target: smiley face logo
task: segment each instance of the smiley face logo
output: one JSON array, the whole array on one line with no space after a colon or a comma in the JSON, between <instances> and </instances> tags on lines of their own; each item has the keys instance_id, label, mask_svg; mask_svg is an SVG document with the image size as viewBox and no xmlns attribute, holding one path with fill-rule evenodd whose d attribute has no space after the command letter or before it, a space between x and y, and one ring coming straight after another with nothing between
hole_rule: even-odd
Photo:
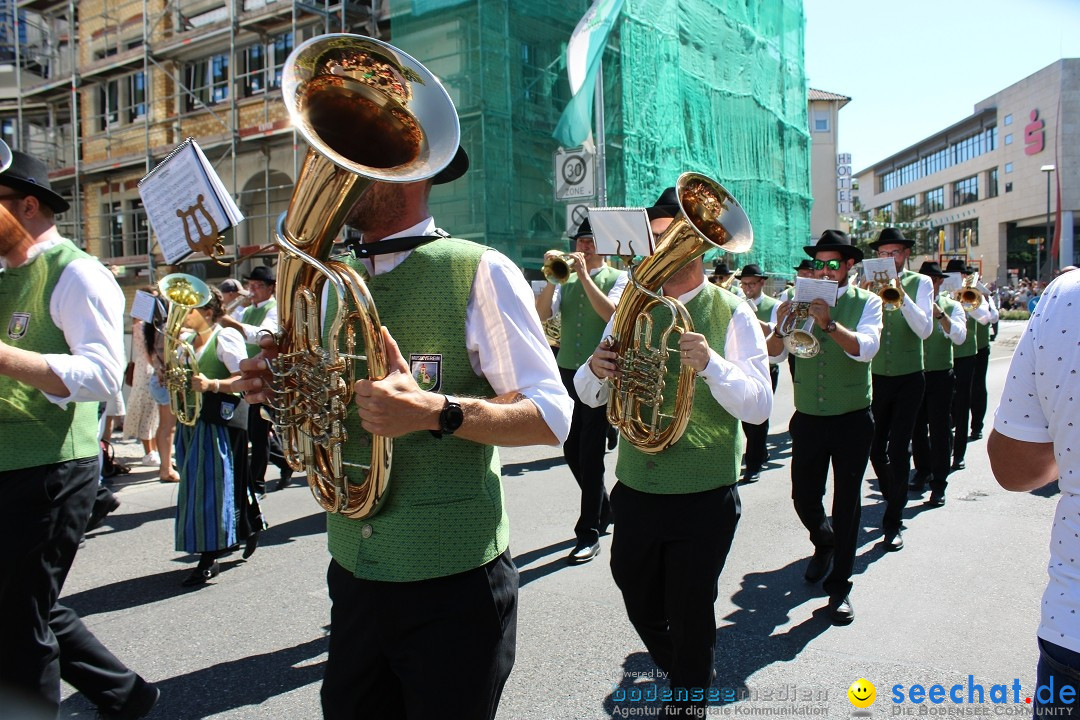
<instances>
[{"instance_id":1,"label":"smiley face logo","mask_svg":"<svg viewBox=\"0 0 1080 720\"><path fill-rule=\"evenodd\" d=\"M874 685L863 677L852 683L848 690L848 698L854 707L864 709L872 705L876 698L876 689Z\"/></svg>"}]
</instances>

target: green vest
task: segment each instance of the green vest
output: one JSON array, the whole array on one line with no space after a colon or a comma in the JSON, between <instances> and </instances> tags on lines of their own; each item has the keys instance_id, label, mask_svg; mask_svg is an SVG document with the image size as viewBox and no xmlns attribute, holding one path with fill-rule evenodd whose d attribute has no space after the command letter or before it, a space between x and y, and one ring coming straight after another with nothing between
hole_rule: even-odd
<instances>
[{"instance_id":1,"label":"green vest","mask_svg":"<svg viewBox=\"0 0 1080 720\"><path fill-rule=\"evenodd\" d=\"M869 407L872 398L871 363L858 361L849 357L838 344L814 323L811 331L821 345L821 351L813 358L794 358L794 396L796 409L801 413L817 416L835 416ZM849 284L847 291L838 298L836 306L830 309L830 316L837 323L849 329L857 328L867 301L872 295L867 291Z\"/></svg>"},{"instance_id":2,"label":"green vest","mask_svg":"<svg viewBox=\"0 0 1080 720\"><path fill-rule=\"evenodd\" d=\"M600 344L607 321L599 316L591 304L575 272L562 287L560 304L561 326L560 349L556 359L559 367L575 370L587 361L595 349ZM592 279L601 291L606 295L618 279L619 271L605 265Z\"/></svg>"},{"instance_id":3,"label":"green vest","mask_svg":"<svg viewBox=\"0 0 1080 720\"><path fill-rule=\"evenodd\" d=\"M974 356L977 352L977 327L981 324L968 314L967 321L967 336L965 342L961 345L954 348L954 359Z\"/></svg>"},{"instance_id":4,"label":"green vest","mask_svg":"<svg viewBox=\"0 0 1080 720\"><path fill-rule=\"evenodd\" d=\"M646 454L628 442L621 443L615 473L620 482L638 491L656 494L684 494L701 492L736 483L745 443L740 422L716 402L704 380L698 377L695 381L695 395L690 418L685 434L671 447L657 454ZM704 334L712 350L722 353L725 346L728 325L736 307L743 301L733 294L710 283L685 306L693 321L695 332ZM665 388L672 389L664 394L662 413L670 415L674 408L681 354L676 351L669 353ZM671 315L663 305L652 310L655 327L667 327Z\"/></svg>"},{"instance_id":5,"label":"green vest","mask_svg":"<svg viewBox=\"0 0 1080 720\"><path fill-rule=\"evenodd\" d=\"M213 380L217 380L228 379L232 374L225 365L218 357L217 352L217 342L222 328L218 327L207 342L198 360L199 372L207 378Z\"/></svg>"},{"instance_id":6,"label":"green vest","mask_svg":"<svg viewBox=\"0 0 1080 720\"><path fill-rule=\"evenodd\" d=\"M780 304L780 301L762 293L760 303L756 309L756 317L762 322L769 323L772 316L772 311L774 307Z\"/></svg>"},{"instance_id":7,"label":"green vest","mask_svg":"<svg viewBox=\"0 0 1080 720\"><path fill-rule=\"evenodd\" d=\"M384 581L414 581L460 573L481 566L501 554L508 547L509 527L504 507L497 448L447 435L439 440L424 430L394 439L388 492L377 514L364 520L353 520L336 513L327 516L329 550L336 562L359 578ZM367 281L382 323L389 329L422 389L458 396L489 397L495 395L488 382L473 371L465 344L466 310L480 257L488 248L464 240L440 239L417 248L396 268ZM350 435L344 447L345 462L368 464L370 460L369 440L356 415L356 404L351 401L345 425ZM338 310L333 293L327 305L327 317ZM367 273L359 259L346 261L362 272ZM366 366L358 369L357 377L366 377Z\"/></svg>"},{"instance_id":8,"label":"green vest","mask_svg":"<svg viewBox=\"0 0 1080 720\"><path fill-rule=\"evenodd\" d=\"M260 326L270 309L276 307L276 299L272 298L264 304L258 307L253 305L246 308L243 314L241 322L247 325ZM260 352L259 346L255 343L246 342L247 354L249 358L253 357Z\"/></svg>"},{"instance_id":9,"label":"green vest","mask_svg":"<svg viewBox=\"0 0 1080 720\"><path fill-rule=\"evenodd\" d=\"M990 346L990 323L984 324L976 322L976 345L978 352Z\"/></svg>"},{"instance_id":10,"label":"green vest","mask_svg":"<svg viewBox=\"0 0 1080 720\"><path fill-rule=\"evenodd\" d=\"M911 328L900 310L888 311L883 308L883 325L880 350L871 362L873 374L885 376L899 376L923 371L923 341ZM924 276L905 269L900 276L902 288L912 302L916 302L918 289Z\"/></svg>"},{"instance_id":11,"label":"green vest","mask_svg":"<svg viewBox=\"0 0 1080 720\"><path fill-rule=\"evenodd\" d=\"M49 401L40 390L5 376L0 376L0 471L16 470L98 456L98 402L69 403L64 409ZM76 259L91 257L65 240L24 265L0 271L0 321L6 324L2 341L13 347L44 354L70 354L71 350L66 341L62 330L53 323L49 309L51 294L66 266Z\"/></svg>"},{"instance_id":12,"label":"green vest","mask_svg":"<svg viewBox=\"0 0 1080 720\"><path fill-rule=\"evenodd\" d=\"M923 341L924 349L924 365L926 371L938 371L952 369L953 363L954 343L949 336L945 334L941 327L940 322L934 321L933 330L931 336ZM937 303L942 309L946 316L950 316L953 311L958 305L947 293L940 293L937 299Z\"/></svg>"}]
</instances>

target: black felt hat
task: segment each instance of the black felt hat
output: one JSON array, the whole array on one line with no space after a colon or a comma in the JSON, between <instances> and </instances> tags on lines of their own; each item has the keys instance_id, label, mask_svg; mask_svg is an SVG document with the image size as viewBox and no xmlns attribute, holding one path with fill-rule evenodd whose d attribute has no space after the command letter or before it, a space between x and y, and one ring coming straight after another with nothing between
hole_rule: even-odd
<instances>
[{"instance_id":1,"label":"black felt hat","mask_svg":"<svg viewBox=\"0 0 1080 720\"><path fill-rule=\"evenodd\" d=\"M943 272L937 262L927 261L922 263L918 271L919 273L932 278L946 278L947 274Z\"/></svg>"},{"instance_id":2,"label":"black felt hat","mask_svg":"<svg viewBox=\"0 0 1080 720\"><path fill-rule=\"evenodd\" d=\"M570 239L575 240L581 237L589 237L593 236L593 232L588 217L586 217L577 228L576 232L570 235Z\"/></svg>"},{"instance_id":3,"label":"black felt hat","mask_svg":"<svg viewBox=\"0 0 1080 720\"><path fill-rule=\"evenodd\" d=\"M647 215L649 220L664 218L674 218L680 213L680 207L676 188L673 186L665 189L658 198L654 205L647 209Z\"/></svg>"},{"instance_id":4,"label":"black felt hat","mask_svg":"<svg viewBox=\"0 0 1080 720\"><path fill-rule=\"evenodd\" d=\"M853 245L849 236L841 231L829 229L823 232L817 243L809 246L804 246L804 251L813 258L818 252L827 251L835 251L841 253L844 257L853 259L857 262L863 260L863 252Z\"/></svg>"},{"instance_id":5,"label":"black felt hat","mask_svg":"<svg viewBox=\"0 0 1080 720\"><path fill-rule=\"evenodd\" d=\"M727 276L733 274L726 262L727 261L720 261L714 264L713 275L716 276Z\"/></svg>"},{"instance_id":6,"label":"black felt hat","mask_svg":"<svg viewBox=\"0 0 1080 720\"><path fill-rule=\"evenodd\" d=\"M812 261L809 259L803 259L799 264L799 265L792 268L796 271L807 270L812 271L813 269Z\"/></svg>"},{"instance_id":7,"label":"black felt hat","mask_svg":"<svg viewBox=\"0 0 1080 720\"><path fill-rule=\"evenodd\" d=\"M975 271L972 268L968 267L964 261L955 257L949 261L945 269L945 273L957 273L968 274Z\"/></svg>"},{"instance_id":8,"label":"black felt hat","mask_svg":"<svg viewBox=\"0 0 1080 720\"><path fill-rule=\"evenodd\" d=\"M52 190L47 168L42 162L31 156L16 150L12 150L12 162L8 169L0 174L0 185L12 188L20 193L33 196L46 205L55 213L59 214L67 211L70 206L67 200Z\"/></svg>"},{"instance_id":9,"label":"black felt hat","mask_svg":"<svg viewBox=\"0 0 1080 720\"><path fill-rule=\"evenodd\" d=\"M275 284L276 280L274 271L270 266L260 265L253 268L251 272L242 279L247 280L254 280L263 282L267 284Z\"/></svg>"},{"instance_id":10,"label":"black felt hat","mask_svg":"<svg viewBox=\"0 0 1080 720\"><path fill-rule=\"evenodd\" d=\"M448 165L444 168L432 178L432 183L436 185L449 183L463 176L468 170L470 166L469 156L460 144L455 155Z\"/></svg>"},{"instance_id":11,"label":"black felt hat","mask_svg":"<svg viewBox=\"0 0 1080 720\"><path fill-rule=\"evenodd\" d=\"M767 276L763 273L758 264L753 263L743 266L738 275L739 278L767 278Z\"/></svg>"},{"instance_id":12,"label":"black felt hat","mask_svg":"<svg viewBox=\"0 0 1080 720\"><path fill-rule=\"evenodd\" d=\"M914 246L915 241L905 238L901 231L896 228L889 227L882 230L877 239L868 246L874 250L883 245L890 244L900 244L910 248Z\"/></svg>"}]
</instances>

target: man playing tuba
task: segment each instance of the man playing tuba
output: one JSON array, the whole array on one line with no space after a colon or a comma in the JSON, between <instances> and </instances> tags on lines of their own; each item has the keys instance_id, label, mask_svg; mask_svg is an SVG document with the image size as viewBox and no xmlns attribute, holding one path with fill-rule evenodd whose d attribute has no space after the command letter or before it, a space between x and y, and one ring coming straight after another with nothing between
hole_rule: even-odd
<instances>
[{"instance_id":1,"label":"man playing tuba","mask_svg":"<svg viewBox=\"0 0 1080 720\"><path fill-rule=\"evenodd\" d=\"M628 442L621 442L611 503L617 518L612 544L611 574L622 593L628 616L656 663L668 676L672 692L668 699L702 709L713 679L717 585L742 510L736 486L744 442L739 421L760 423L770 415L772 398L764 338L753 310L731 293L707 281L700 255L669 278L661 291L685 304L696 332L682 334L670 355L664 380L668 388L676 387L680 366L692 366L699 382L686 432L674 445L656 454L647 454ZM604 381L619 372L619 359L604 341L574 377L579 398L587 404L598 408L608 402L611 387ZM672 187L647 211L654 237L665 231L680 210ZM666 325L662 307L653 316ZM629 286L621 302L632 292ZM675 402L669 397L665 409ZM613 329L609 322L605 336Z\"/></svg>"}]
</instances>

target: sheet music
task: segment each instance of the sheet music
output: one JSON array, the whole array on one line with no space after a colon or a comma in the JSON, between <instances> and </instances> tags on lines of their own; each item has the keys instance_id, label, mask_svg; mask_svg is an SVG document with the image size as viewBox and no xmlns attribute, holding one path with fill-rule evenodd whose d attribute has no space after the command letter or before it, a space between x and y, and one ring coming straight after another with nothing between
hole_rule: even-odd
<instances>
[{"instance_id":1,"label":"sheet music","mask_svg":"<svg viewBox=\"0 0 1080 720\"><path fill-rule=\"evenodd\" d=\"M875 273L885 272L889 280L896 279L897 275L895 261L891 258L867 258L862 261L863 279L868 282L875 280Z\"/></svg>"},{"instance_id":2,"label":"sheet music","mask_svg":"<svg viewBox=\"0 0 1080 720\"><path fill-rule=\"evenodd\" d=\"M595 239L596 253L600 255L645 256L653 254L653 237L645 208L602 207L589 209L589 219Z\"/></svg>"},{"instance_id":3,"label":"sheet music","mask_svg":"<svg viewBox=\"0 0 1080 720\"><path fill-rule=\"evenodd\" d=\"M951 272L946 274L947 276L942 282L940 290L946 292L954 292L962 288L963 282L963 273Z\"/></svg>"},{"instance_id":4,"label":"sheet music","mask_svg":"<svg viewBox=\"0 0 1080 720\"><path fill-rule=\"evenodd\" d=\"M832 307L836 305L838 285L837 281L797 277L795 281L795 286L793 302L797 303L810 302L816 299L823 299L828 306Z\"/></svg>"},{"instance_id":5,"label":"sheet music","mask_svg":"<svg viewBox=\"0 0 1080 720\"><path fill-rule=\"evenodd\" d=\"M137 290L134 297L131 308L130 315L134 318L147 322L152 322L157 302L155 298L152 294L141 290Z\"/></svg>"}]
</instances>

